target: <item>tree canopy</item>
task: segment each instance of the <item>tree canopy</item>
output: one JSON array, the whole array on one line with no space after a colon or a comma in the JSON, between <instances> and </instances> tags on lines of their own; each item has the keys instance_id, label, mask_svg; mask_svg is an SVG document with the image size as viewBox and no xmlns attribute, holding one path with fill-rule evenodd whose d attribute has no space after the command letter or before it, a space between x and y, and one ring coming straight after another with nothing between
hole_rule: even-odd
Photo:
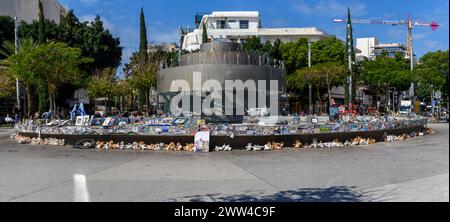
<instances>
[{"instance_id":1,"label":"tree canopy","mask_svg":"<svg viewBox=\"0 0 450 222\"><path fill-rule=\"evenodd\" d=\"M21 47L17 54L12 55L8 58L9 70L16 78L33 85L39 85L45 82L48 88L48 97L51 111L56 111L56 106L55 101L58 87L61 83L75 79L82 73L78 66L81 64L86 63L91 61L91 59L81 57L81 49L69 47L66 43L55 42L51 42L47 44L33 45L31 41L26 47Z\"/></svg>"},{"instance_id":2,"label":"tree canopy","mask_svg":"<svg viewBox=\"0 0 450 222\"><path fill-rule=\"evenodd\" d=\"M428 98L432 90L438 90L442 92L446 103L446 98L448 94L449 66L449 50L443 51L439 50L435 52L430 52L426 54L421 57L419 65L415 69L415 73L416 81L420 84L418 88L418 95L424 98Z\"/></svg>"},{"instance_id":3,"label":"tree canopy","mask_svg":"<svg viewBox=\"0 0 450 222\"><path fill-rule=\"evenodd\" d=\"M283 43L279 40L272 42L267 41L263 44L260 38L254 36L247 39L243 47L244 51L253 52L266 53L271 59L280 60L284 62L287 74L291 74L308 66L308 40L305 38L301 38L294 42ZM344 64L345 60L344 51L345 53L345 44L334 36L311 43L312 59L312 63L316 64L329 62L341 64Z\"/></svg>"},{"instance_id":4,"label":"tree canopy","mask_svg":"<svg viewBox=\"0 0 450 222\"><path fill-rule=\"evenodd\" d=\"M385 56L380 56L375 59L370 61L363 61L361 64L361 77L365 84L375 86L379 90L388 89L386 88L392 87L399 91L403 91L407 90L410 86L411 81L413 80L411 74L409 66L409 60L399 57L393 58Z\"/></svg>"},{"instance_id":5,"label":"tree canopy","mask_svg":"<svg viewBox=\"0 0 450 222\"><path fill-rule=\"evenodd\" d=\"M3 42L7 40L8 41L13 42L14 40L14 19L8 16L0 16L0 46L2 46ZM0 54L0 60L6 58L5 56Z\"/></svg>"},{"instance_id":6,"label":"tree canopy","mask_svg":"<svg viewBox=\"0 0 450 222\"><path fill-rule=\"evenodd\" d=\"M68 46L81 49L82 56L92 58L94 62L86 65L81 68L88 73L93 73L95 70L110 67L114 68L120 65L122 53L122 49L119 38L114 38L110 32L105 28L100 16L96 16L95 21L81 23L74 14L72 9L59 25L52 21L47 19L44 22L45 38L50 41L66 42ZM39 40L39 32L40 26L38 21L33 21L30 25L22 21L19 28L19 34L21 39L26 38L31 38L35 40Z\"/></svg>"}]
</instances>

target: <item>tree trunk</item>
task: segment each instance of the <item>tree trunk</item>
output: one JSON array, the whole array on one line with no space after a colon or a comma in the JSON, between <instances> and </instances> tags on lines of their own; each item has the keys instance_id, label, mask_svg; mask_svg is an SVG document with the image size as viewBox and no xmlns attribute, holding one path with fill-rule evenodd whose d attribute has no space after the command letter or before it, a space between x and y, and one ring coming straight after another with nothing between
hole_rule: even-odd
<instances>
[{"instance_id":1,"label":"tree trunk","mask_svg":"<svg viewBox=\"0 0 450 222\"><path fill-rule=\"evenodd\" d=\"M111 106L110 102L111 104L111 99L109 95L107 98L107 102L106 109L108 113L108 115L111 115L112 114L112 110Z\"/></svg>"},{"instance_id":2,"label":"tree trunk","mask_svg":"<svg viewBox=\"0 0 450 222\"><path fill-rule=\"evenodd\" d=\"M332 101L331 90L330 86L327 87L328 91L329 103L329 107L331 107Z\"/></svg>"},{"instance_id":3,"label":"tree trunk","mask_svg":"<svg viewBox=\"0 0 450 222\"><path fill-rule=\"evenodd\" d=\"M56 93L52 93L53 106L52 115L52 119L54 119L56 115L57 111L56 100Z\"/></svg>"},{"instance_id":4,"label":"tree trunk","mask_svg":"<svg viewBox=\"0 0 450 222\"><path fill-rule=\"evenodd\" d=\"M32 116L35 111L36 113L36 97L34 91L34 87L31 85L27 84L26 88L27 94L28 107L27 114L28 116Z\"/></svg>"},{"instance_id":5,"label":"tree trunk","mask_svg":"<svg viewBox=\"0 0 450 222\"><path fill-rule=\"evenodd\" d=\"M379 102L378 99L379 91L379 87L377 87L376 91L375 89L376 94L375 92L376 96L375 94L376 97L375 102L375 107L378 109L376 111L378 112L379 111L378 102Z\"/></svg>"},{"instance_id":6,"label":"tree trunk","mask_svg":"<svg viewBox=\"0 0 450 222\"><path fill-rule=\"evenodd\" d=\"M53 106L52 96L50 92L48 92L48 96L49 108L50 113L53 109L52 104Z\"/></svg>"}]
</instances>

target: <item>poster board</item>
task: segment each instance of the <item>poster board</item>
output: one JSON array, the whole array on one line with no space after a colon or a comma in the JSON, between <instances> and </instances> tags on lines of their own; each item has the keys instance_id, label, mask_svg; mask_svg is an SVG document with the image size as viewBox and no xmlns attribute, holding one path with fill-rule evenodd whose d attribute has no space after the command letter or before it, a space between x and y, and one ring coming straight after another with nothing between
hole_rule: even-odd
<instances>
[{"instance_id":1,"label":"poster board","mask_svg":"<svg viewBox=\"0 0 450 222\"><path fill-rule=\"evenodd\" d=\"M195 152L209 152L210 146L209 148L210 138L210 132L208 131L200 131L195 134L194 142L195 146Z\"/></svg>"},{"instance_id":2,"label":"poster board","mask_svg":"<svg viewBox=\"0 0 450 222\"><path fill-rule=\"evenodd\" d=\"M87 116L83 116L83 125L86 126L90 126L91 124L90 125L91 121L89 120L91 120L89 115L85 115Z\"/></svg>"},{"instance_id":3,"label":"poster board","mask_svg":"<svg viewBox=\"0 0 450 222\"><path fill-rule=\"evenodd\" d=\"M76 117L76 121L75 125L78 126L83 126L83 120L84 120L83 116L78 116Z\"/></svg>"},{"instance_id":4,"label":"poster board","mask_svg":"<svg viewBox=\"0 0 450 222\"><path fill-rule=\"evenodd\" d=\"M109 126L110 123L112 119L111 117L107 117L103 123L102 126Z\"/></svg>"}]
</instances>

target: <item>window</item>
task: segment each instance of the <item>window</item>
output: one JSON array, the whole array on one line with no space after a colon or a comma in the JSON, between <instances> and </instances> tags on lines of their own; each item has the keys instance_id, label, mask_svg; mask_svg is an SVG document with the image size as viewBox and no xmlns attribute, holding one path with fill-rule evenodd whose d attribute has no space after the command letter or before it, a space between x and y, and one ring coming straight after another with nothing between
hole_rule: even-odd
<instances>
[{"instance_id":1,"label":"window","mask_svg":"<svg viewBox=\"0 0 450 222\"><path fill-rule=\"evenodd\" d=\"M225 29L226 27L226 21L224 20L218 20L217 23L217 29Z\"/></svg>"},{"instance_id":2,"label":"window","mask_svg":"<svg viewBox=\"0 0 450 222\"><path fill-rule=\"evenodd\" d=\"M249 27L249 21L247 20L240 20L240 29L248 29Z\"/></svg>"}]
</instances>

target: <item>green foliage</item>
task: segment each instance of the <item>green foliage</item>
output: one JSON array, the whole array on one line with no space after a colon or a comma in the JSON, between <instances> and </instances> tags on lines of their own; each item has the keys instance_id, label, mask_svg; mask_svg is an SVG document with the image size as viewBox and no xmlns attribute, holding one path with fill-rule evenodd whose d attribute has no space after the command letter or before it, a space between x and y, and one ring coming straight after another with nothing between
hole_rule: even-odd
<instances>
[{"instance_id":1,"label":"green foliage","mask_svg":"<svg viewBox=\"0 0 450 222\"><path fill-rule=\"evenodd\" d=\"M308 66L308 43L306 38L302 38L295 42L282 43L279 39L272 43L268 41L262 44L260 38L254 36L247 39L243 47L244 50L248 52L253 52L266 53L271 59L282 60L285 64L287 73L292 74L298 70ZM345 50L345 46L343 42L338 39L334 36L318 41L311 44L312 58L312 63L315 64L331 62L341 64L345 64L345 58L344 54Z\"/></svg>"},{"instance_id":2,"label":"green foliage","mask_svg":"<svg viewBox=\"0 0 450 222\"><path fill-rule=\"evenodd\" d=\"M262 46L260 38L255 36L252 36L248 38L243 45L243 50L249 52L257 51L261 51L262 50Z\"/></svg>"},{"instance_id":3,"label":"green foliage","mask_svg":"<svg viewBox=\"0 0 450 222\"><path fill-rule=\"evenodd\" d=\"M0 16L0 46L4 43L2 42L8 41L13 42L14 40L14 22L13 18L6 16ZM0 54L0 60L6 58L5 56Z\"/></svg>"},{"instance_id":4,"label":"green foliage","mask_svg":"<svg viewBox=\"0 0 450 222\"><path fill-rule=\"evenodd\" d=\"M312 64L317 64L329 62L336 63L343 65L345 65L345 61L346 61L344 53L345 51L345 46L343 42L334 36L312 43L311 48L312 53L311 54L312 60Z\"/></svg>"},{"instance_id":5,"label":"green foliage","mask_svg":"<svg viewBox=\"0 0 450 222\"><path fill-rule=\"evenodd\" d=\"M149 107L149 92L152 88L156 88L157 81L156 77L159 69L159 64L164 64L169 65L170 63L176 55L175 53L171 53L159 51L158 52L150 53L145 61L141 60L138 53L134 53L131 58L129 63L125 65L124 72L128 82L129 89L128 92L134 92L137 96L139 105L142 107L145 103L147 106L147 110Z\"/></svg>"},{"instance_id":6,"label":"green foliage","mask_svg":"<svg viewBox=\"0 0 450 222\"><path fill-rule=\"evenodd\" d=\"M208 37L206 25L207 24L203 23L202 28L202 43L207 43L208 41Z\"/></svg>"},{"instance_id":7,"label":"green foliage","mask_svg":"<svg viewBox=\"0 0 450 222\"><path fill-rule=\"evenodd\" d=\"M293 90L298 91L304 90L311 85L315 86L316 90L319 92L322 88L328 90L329 100L331 100L330 93L333 87L341 85L345 79L347 72L346 68L342 65L337 63L329 62L321 63L313 66L298 70L294 73L288 76L288 87ZM320 97L320 94L317 96Z\"/></svg>"},{"instance_id":8,"label":"green foliage","mask_svg":"<svg viewBox=\"0 0 450 222\"><path fill-rule=\"evenodd\" d=\"M255 52L267 55L271 60L281 60L282 58L280 48L282 43L278 38L273 44L269 41L266 41L263 45L261 42L260 38L255 36L252 36L246 40L244 45L243 46L243 50L247 52Z\"/></svg>"},{"instance_id":9,"label":"green foliage","mask_svg":"<svg viewBox=\"0 0 450 222\"><path fill-rule=\"evenodd\" d=\"M40 80L37 87L38 105L38 110L42 112L47 111L48 109L48 98L47 94L48 92L48 88L47 84L45 80Z\"/></svg>"},{"instance_id":10,"label":"green foliage","mask_svg":"<svg viewBox=\"0 0 450 222\"><path fill-rule=\"evenodd\" d=\"M43 7L41 0L39 0L38 3L39 12L38 13L39 20L38 21L39 24L38 29L38 41L39 43L43 43L46 41L45 32L45 20L44 16Z\"/></svg>"},{"instance_id":11,"label":"green foliage","mask_svg":"<svg viewBox=\"0 0 450 222\"><path fill-rule=\"evenodd\" d=\"M0 66L0 99L5 99L9 98L14 95L15 91L15 83L14 79L9 76L8 76L7 72L8 72L6 67L4 67Z\"/></svg>"},{"instance_id":12,"label":"green foliage","mask_svg":"<svg viewBox=\"0 0 450 222\"><path fill-rule=\"evenodd\" d=\"M143 8L141 8L140 17L140 50L139 52L143 59L146 59L148 43L147 38L147 33L145 19Z\"/></svg>"},{"instance_id":13,"label":"green foliage","mask_svg":"<svg viewBox=\"0 0 450 222\"><path fill-rule=\"evenodd\" d=\"M413 80L410 72L409 65L409 61L403 58L392 58L384 56L378 56L375 60L367 61L363 61L361 64L361 78L366 84L374 86L380 91L389 87L393 87L399 91L403 91L408 89L412 80Z\"/></svg>"},{"instance_id":14,"label":"green foliage","mask_svg":"<svg viewBox=\"0 0 450 222\"><path fill-rule=\"evenodd\" d=\"M308 66L308 43L306 38L301 38L295 42L290 42L282 44L280 47L281 56L286 68L286 72L288 73L292 73L298 70Z\"/></svg>"},{"instance_id":15,"label":"green foliage","mask_svg":"<svg viewBox=\"0 0 450 222\"><path fill-rule=\"evenodd\" d=\"M87 73L92 73L96 70L111 67L115 68L120 65L122 53L122 47L120 47L120 41L118 38L114 38L110 32L104 28L101 18L97 16L94 21L80 23L72 11L70 11L65 19L59 25L52 21L46 19L44 22L45 36L48 41L55 41L67 43L69 47L80 48L83 57L88 57L94 59L94 62L88 64L84 64L81 68ZM35 40L39 40L39 21L35 21L30 24L23 22L21 22L19 29L19 35L21 39L26 38L31 38Z\"/></svg>"},{"instance_id":16,"label":"green foliage","mask_svg":"<svg viewBox=\"0 0 450 222\"><path fill-rule=\"evenodd\" d=\"M430 52L422 56L420 60L420 64L415 68L415 73L416 81L420 84L418 88L418 96L429 99L428 98L432 90L440 90L443 94L444 102L447 102L448 91L449 67L449 50L443 51L439 50L435 52Z\"/></svg>"},{"instance_id":17,"label":"green foliage","mask_svg":"<svg viewBox=\"0 0 450 222\"><path fill-rule=\"evenodd\" d=\"M156 87L156 77L158 70L158 66L155 64L147 62L148 63L143 63L138 66L134 67L133 75L129 78L131 86L136 89L145 90L149 90Z\"/></svg>"},{"instance_id":18,"label":"green foliage","mask_svg":"<svg viewBox=\"0 0 450 222\"><path fill-rule=\"evenodd\" d=\"M25 83L38 86L43 88L44 82L47 86L49 103L50 103L50 110L55 110L56 106L55 102L57 93L58 86L64 82L69 82L79 77L81 72L78 65L89 62L93 60L81 57L81 50L77 48L71 48L65 43L55 42L51 42L47 44L36 45L31 40L28 44L22 46L17 54L8 57L9 69L11 73Z\"/></svg>"},{"instance_id":19,"label":"green foliage","mask_svg":"<svg viewBox=\"0 0 450 222\"><path fill-rule=\"evenodd\" d=\"M102 70L97 71L95 75L91 78L89 84L87 88L89 96L93 98L107 98L107 103L108 111L111 112L111 106L113 98L118 97L125 96L129 94L130 87L128 81L118 79L116 75L116 70L112 68L107 68Z\"/></svg>"},{"instance_id":20,"label":"green foliage","mask_svg":"<svg viewBox=\"0 0 450 222\"><path fill-rule=\"evenodd\" d=\"M115 70L111 68L107 68L105 69L97 72L97 74L91 78L90 84L88 86L88 95L91 97L95 98L99 98L103 97L112 98L115 94L115 86L118 80L115 74Z\"/></svg>"},{"instance_id":21,"label":"green foliage","mask_svg":"<svg viewBox=\"0 0 450 222\"><path fill-rule=\"evenodd\" d=\"M31 39L26 39L22 41L21 40L21 44L19 48L18 54L15 55L13 52L14 49L12 43L4 44L5 50L4 54L10 53L7 59L2 62L8 67L8 75L13 76L11 77L17 78L27 84L31 84L32 85L37 84L38 80L38 76L33 72L34 64L38 61L34 61L37 59L32 57L31 53L39 46Z\"/></svg>"}]
</instances>

